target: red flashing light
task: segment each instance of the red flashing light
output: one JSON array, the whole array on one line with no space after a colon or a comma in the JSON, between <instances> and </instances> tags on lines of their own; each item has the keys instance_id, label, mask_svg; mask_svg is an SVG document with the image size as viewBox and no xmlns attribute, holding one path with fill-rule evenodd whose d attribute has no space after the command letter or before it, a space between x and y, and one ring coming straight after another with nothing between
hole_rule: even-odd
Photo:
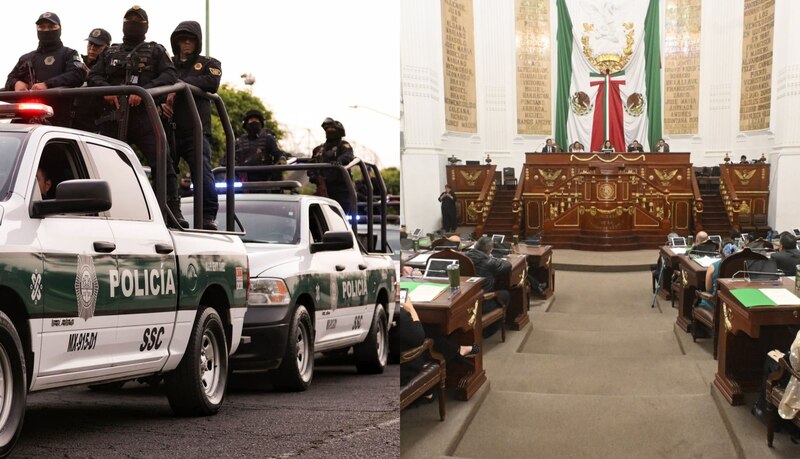
<instances>
[{"instance_id":1,"label":"red flashing light","mask_svg":"<svg viewBox=\"0 0 800 459\"><path fill-rule=\"evenodd\" d=\"M12 119L39 120L51 117L54 115L54 111L52 107L43 103L31 102L21 102L23 103L11 104L0 104L0 119Z\"/></svg>"}]
</instances>

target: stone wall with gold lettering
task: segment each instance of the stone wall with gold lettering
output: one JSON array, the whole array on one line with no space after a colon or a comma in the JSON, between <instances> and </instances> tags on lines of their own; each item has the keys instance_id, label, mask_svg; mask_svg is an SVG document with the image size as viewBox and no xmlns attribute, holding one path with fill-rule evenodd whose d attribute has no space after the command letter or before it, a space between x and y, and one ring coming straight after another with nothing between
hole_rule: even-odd
<instances>
[{"instance_id":1,"label":"stone wall with gold lettering","mask_svg":"<svg viewBox=\"0 0 800 459\"><path fill-rule=\"evenodd\" d=\"M517 130L518 134L531 134L548 135L552 133L551 81L550 0L515 0L516 39L516 74Z\"/></svg>"},{"instance_id":2,"label":"stone wall with gold lettering","mask_svg":"<svg viewBox=\"0 0 800 459\"><path fill-rule=\"evenodd\" d=\"M700 71L701 0L666 0L665 30L663 34L665 63L664 70L664 133L668 135L698 134Z\"/></svg>"},{"instance_id":3,"label":"stone wall with gold lettering","mask_svg":"<svg viewBox=\"0 0 800 459\"><path fill-rule=\"evenodd\" d=\"M477 113L475 71L473 5L471 0L441 0L442 36L444 75L446 129L450 131L472 133L477 133Z\"/></svg>"},{"instance_id":4,"label":"stone wall with gold lettering","mask_svg":"<svg viewBox=\"0 0 800 459\"><path fill-rule=\"evenodd\" d=\"M744 21L742 50L740 116L739 131L750 131L770 128L770 113L771 109L773 38L775 11L775 0L744 0Z\"/></svg>"}]
</instances>

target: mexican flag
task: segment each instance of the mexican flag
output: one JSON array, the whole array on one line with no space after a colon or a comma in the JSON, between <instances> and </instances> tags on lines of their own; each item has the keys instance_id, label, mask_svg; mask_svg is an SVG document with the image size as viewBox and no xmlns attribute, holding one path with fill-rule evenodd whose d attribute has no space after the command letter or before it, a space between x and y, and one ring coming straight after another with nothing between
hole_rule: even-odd
<instances>
[{"instance_id":1,"label":"mexican flag","mask_svg":"<svg viewBox=\"0 0 800 459\"><path fill-rule=\"evenodd\" d=\"M637 139L648 152L662 135L661 100L659 0L557 0L558 19L557 40L558 63L556 109L556 140L564 150L575 141L581 142L587 151L599 151L604 140L610 139L616 151L625 151L628 144Z\"/></svg>"}]
</instances>

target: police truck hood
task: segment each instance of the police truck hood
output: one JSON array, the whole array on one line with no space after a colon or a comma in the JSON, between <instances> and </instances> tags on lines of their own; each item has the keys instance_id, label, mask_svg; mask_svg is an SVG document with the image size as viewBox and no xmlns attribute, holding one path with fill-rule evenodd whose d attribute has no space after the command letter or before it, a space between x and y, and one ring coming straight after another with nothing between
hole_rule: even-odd
<instances>
[{"instance_id":1,"label":"police truck hood","mask_svg":"<svg viewBox=\"0 0 800 459\"><path fill-rule=\"evenodd\" d=\"M303 258L304 252L300 245L276 244L250 243L245 243L250 264L250 271L256 277L261 276L264 272L289 263L296 263Z\"/></svg>"}]
</instances>

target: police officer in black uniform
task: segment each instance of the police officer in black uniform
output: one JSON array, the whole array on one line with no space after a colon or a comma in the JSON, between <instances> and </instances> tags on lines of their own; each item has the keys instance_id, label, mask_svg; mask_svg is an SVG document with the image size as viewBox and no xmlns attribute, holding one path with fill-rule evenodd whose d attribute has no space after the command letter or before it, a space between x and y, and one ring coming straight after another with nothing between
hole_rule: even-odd
<instances>
[{"instance_id":1,"label":"police officer in black uniform","mask_svg":"<svg viewBox=\"0 0 800 459\"><path fill-rule=\"evenodd\" d=\"M71 127L89 132L100 132L101 128L97 123L98 118L100 117L105 104L102 97L81 97L73 99L73 110L71 114L72 120ZM111 36L109 32L101 28L95 28L89 34L87 38L87 54L81 56L83 61L85 71L87 75L99 57L111 44Z\"/></svg>"},{"instance_id":2,"label":"police officer in black uniform","mask_svg":"<svg viewBox=\"0 0 800 459\"><path fill-rule=\"evenodd\" d=\"M170 42L175 59L174 63L180 80L197 87L209 93L216 93L220 85L221 73L221 63L213 58L200 55L202 48L202 31L199 23L194 21L184 21L177 26L171 35ZM161 105L163 115L171 119L175 127L175 142L173 154L174 168L178 171L178 161L182 158L188 162L191 172L195 171L194 133L191 114L183 95L177 96L173 93L168 95L166 103ZM194 97L203 127L203 168L202 175L203 197L203 229L217 230L218 226L215 221L218 209L218 199L211 168L211 108L209 99Z\"/></svg>"},{"instance_id":3,"label":"police officer in black uniform","mask_svg":"<svg viewBox=\"0 0 800 459\"><path fill-rule=\"evenodd\" d=\"M89 86L137 85L147 89L177 83L176 70L163 46L155 42L145 42L145 35L148 29L148 16L140 6L133 6L124 14L123 31L123 43L114 44L101 54L97 62L92 68L88 78ZM157 166L155 136L140 97L136 95L129 95L128 100L130 108L126 139L119 139L137 145L154 171ZM171 158L167 158L166 177L166 197L168 207L176 217L181 226L188 227L188 222L183 218L180 208L177 179ZM105 101L119 109L118 96L105 96Z\"/></svg>"},{"instance_id":4,"label":"police officer in black uniform","mask_svg":"<svg viewBox=\"0 0 800 459\"><path fill-rule=\"evenodd\" d=\"M314 162L340 164L346 166L355 158L353 150L349 143L342 138L346 135L342 123L327 117L320 126L326 131L326 142L314 148L312 158ZM317 181L320 177L324 180L324 184L328 197L338 202L347 214L351 213L348 179L342 176L339 170L325 170L316 174L312 172L308 175L312 181Z\"/></svg>"},{"instance_id":5,"label":"police officer in black uniform","mask_svg":"<svg viewBox=\"0 0 800 459\"><path fill-rule=\"evenodd\" d=\"M273 133L265 127L265 119L263 113L258 110L250 110L244 115L243 126L247 133L236 140L236 166L256 166L282 164L286 164L286 154L278 147ZM279 172L274 173L250 171L246 175L247 181L281 180L283 174Z\"/></svg>"},{"instance_id":6,"label":"police officer in black uniform","mask_svg":"<svg viewBox=\"0 0 800 459\"><path fill-rule=\"evenodd\" d=\"M61 25L59 17L55 13L45 12L36 20L37 32L39 43L37 49L22 56L9 75L4 90L13 91L44 90L49 88L64 87L78 87L83 84L86 74L78 52L63 45L61 41ZM46 102L53 107L55 114L50 120L51 124L65 126L69 124L70 105L68 101L62 100L54 100Z\"/></svg>"}]
</instances>

